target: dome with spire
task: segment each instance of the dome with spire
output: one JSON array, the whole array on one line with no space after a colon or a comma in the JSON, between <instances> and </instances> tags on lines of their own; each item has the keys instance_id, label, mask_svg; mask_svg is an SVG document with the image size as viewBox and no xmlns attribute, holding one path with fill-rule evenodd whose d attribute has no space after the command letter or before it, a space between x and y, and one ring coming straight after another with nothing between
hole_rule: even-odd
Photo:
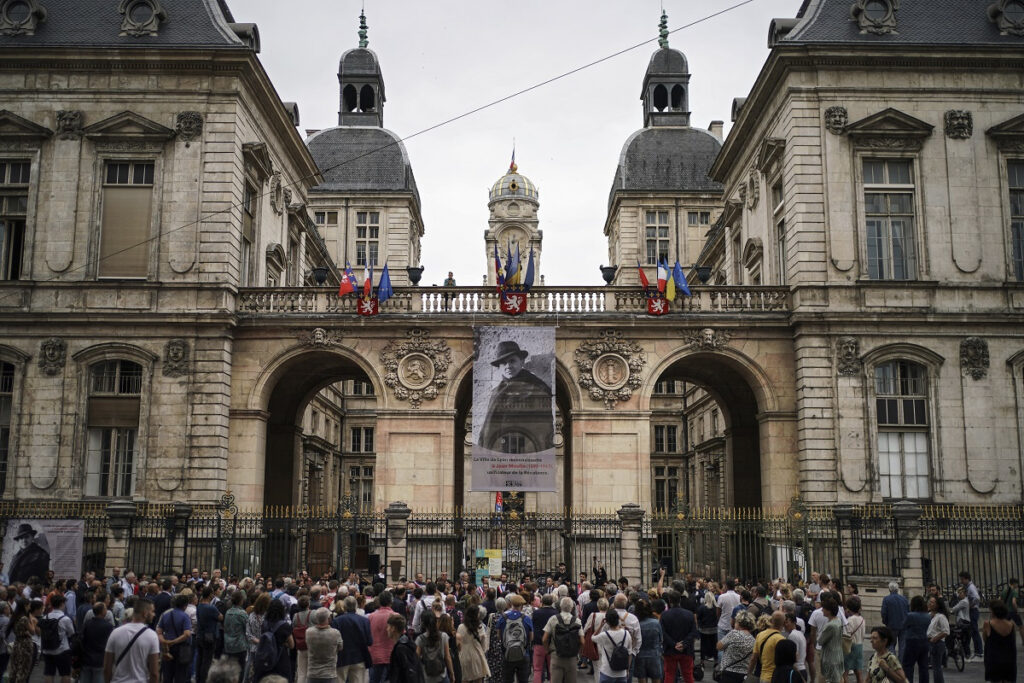
<instances>
[{"instance_id":1,"label":"dome with spire","mask_svg":"<svg viewBox=\"0 0 1024 683\"><path fill-rule=\"evenodd\" d=\"M512 163L507 173L497 180L492 186L489 193L489 200L493 202L500 199L523 199L535 202L539 202L537 186L528 178L518 173L518 168L516 164Z\"/></svg>"}]
</instances>

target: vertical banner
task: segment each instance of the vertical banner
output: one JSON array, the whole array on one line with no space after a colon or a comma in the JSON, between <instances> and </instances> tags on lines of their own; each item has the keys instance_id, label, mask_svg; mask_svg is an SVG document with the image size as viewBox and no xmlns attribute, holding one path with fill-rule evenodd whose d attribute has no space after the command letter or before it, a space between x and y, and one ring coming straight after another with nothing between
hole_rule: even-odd
<instances>
[{"instance_id":1,"label":"vertical banner","mask_svg":"<svg viewBox=\"0 0 1024 683\"><path fill-rule=\"evenodd\" d=\"M3 563L3 571L9 583L26 582L32 577L38 577L45 582L48 571L53 571L55 579L80 578L83 559L84 520L62 520L10 519L8 524L0 559Z\"/></svg>"},{"instance_id":2,"label":"vertical banner","mask_svg":"<svg viewBox=\"0 0 1024 683\"><path fill-rule=\"evenodd\" d=\"M471 491L556 491L554 434L555 422L554 381L555 359L555 331L553 327L477 327L475 331L475 359L473 369L472 471Z\"/></svg>"}]
</instances>

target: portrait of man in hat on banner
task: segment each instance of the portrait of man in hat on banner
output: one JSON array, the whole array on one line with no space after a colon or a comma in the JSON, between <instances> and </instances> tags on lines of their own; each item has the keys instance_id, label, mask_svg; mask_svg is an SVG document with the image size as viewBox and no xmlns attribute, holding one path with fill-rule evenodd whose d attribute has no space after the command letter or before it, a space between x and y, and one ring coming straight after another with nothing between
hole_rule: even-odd
<instances>
[{"instance_id":1,"label":"portrait of man in hat on banner","mask_svg":"<svg viewBox=\"0 0 1024 683\"><path fill-rule=\"evenodd\" d=\"M490 450L505 453L537 453L553 447L553 411L552 390L548 383L525 367L530 354L515 341L502 339L494 348L488 360L491 366L498 369L500 379L493 388L478 444Z\"/></svg>"},{"instance_id":2,"label":"portrait of man in hat on banner","mask_svg":"<svg viewBox=\"0 0 1024 683\"><path fill-rule=\"evenodd\" d=\"M14 582L27 582L32 577L45 578L50 567L50 552L37 541L38 531L32 524L25 522L19 522L13 538L16 545L14 554L9 567L9 581Z\"/></svg>"}]
</instances>

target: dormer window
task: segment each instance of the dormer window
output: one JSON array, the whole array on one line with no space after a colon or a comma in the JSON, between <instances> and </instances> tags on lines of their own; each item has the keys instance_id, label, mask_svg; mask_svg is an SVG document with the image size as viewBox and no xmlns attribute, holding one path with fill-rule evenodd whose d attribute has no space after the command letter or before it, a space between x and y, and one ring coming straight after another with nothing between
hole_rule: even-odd
<instances>
[{"instance_id":1,"label":"dormer window","mask_svg":"<svg viewBox=\"0 0 1024 683\"><path fill-rule=\"evenodd\" d=\"M895 12L899 9L899 0L856 0L851 8L851 18L858 23L862 33L872 33L878 35L886 34L895 32L896 26Z\"/></svg>"}]
</instances>

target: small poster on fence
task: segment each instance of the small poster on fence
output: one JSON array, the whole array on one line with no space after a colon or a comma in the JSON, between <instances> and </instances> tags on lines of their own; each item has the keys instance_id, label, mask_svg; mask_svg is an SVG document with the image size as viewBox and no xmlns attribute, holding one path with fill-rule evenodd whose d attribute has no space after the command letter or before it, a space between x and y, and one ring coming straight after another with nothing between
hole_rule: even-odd
<instances>
[{"instance_id":1,"label":"small poster on fence","mask_svg":"<svg viewBox=\"0 0 1024 683\"><path fill-rule=\"evenodd\" d=\"M503 551L500 549L477 549L475 553L475 570L476 586L482 585L482 577L491 577L496 578L501 576L502 572L502 557Z\"/></svg>"},{"instance_id":2,"label":"small poster on fence","mask_svg":"<svg viewBox=\"0 0 1024 683\"><path fill-rule=\"evenodd\" d=\"M48 571L53 571L55 579L80 578L83 559L84 520L62 520L10 519L8 524L0 558L3 564L0 579L5 583L28 582L33 576L45 581Z\"/></svg>"}]
</instances>

